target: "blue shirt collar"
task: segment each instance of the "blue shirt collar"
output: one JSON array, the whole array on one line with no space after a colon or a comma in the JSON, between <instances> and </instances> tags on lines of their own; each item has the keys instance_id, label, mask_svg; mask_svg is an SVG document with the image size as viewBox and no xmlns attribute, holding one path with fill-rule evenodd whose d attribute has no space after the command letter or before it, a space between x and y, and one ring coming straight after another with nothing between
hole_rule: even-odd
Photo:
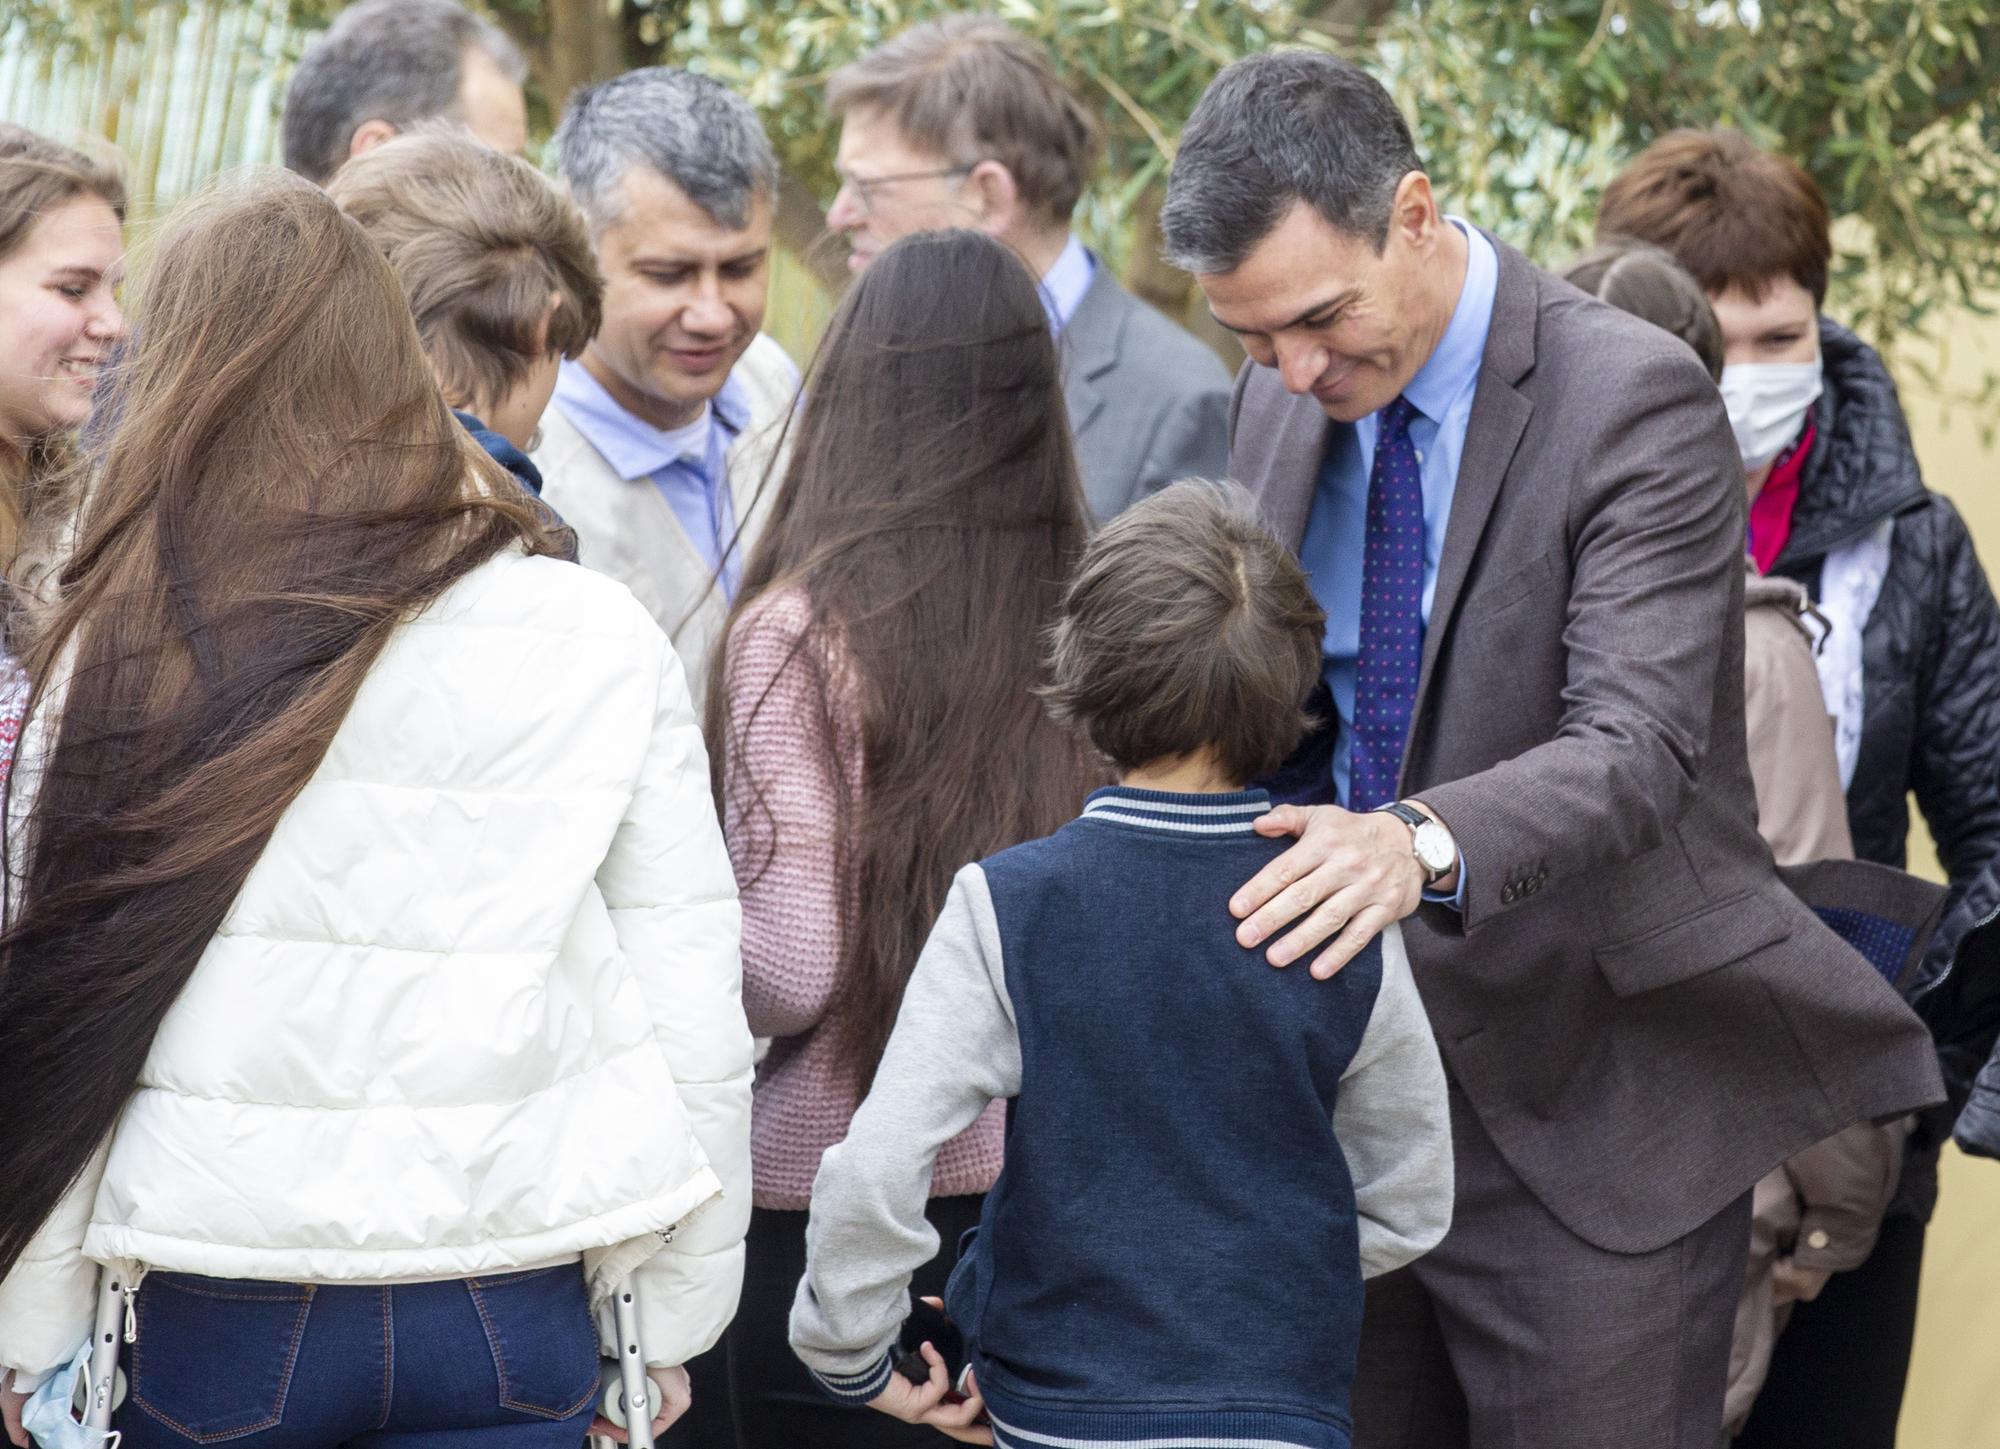
<instances>
[{"instance_id":1,"label":"blue shirt collar","mask_svg":"<svg viewBox=\"0 0 2000 1449\"><path fill-rule=\"evenodd\" d=\"M1492 243L1483 233L1457 217L1446 217L1464 233L1468 243L1465 279L1452 317L1436 349L1403 390L1403 395L1428 419L1440 423L1455 401L1476 385L1491 322L1497 285L1498 259Z\"/></svg>"},{"instance_id":2,"label":"blue shirt collar","mask_svg":"<svg viewBox=\"0 0 2000 1449\"><path fill-rule=\"evenodd\" d=\"M705 468L711 426L718 424L731 435L740 432L749 415L749 397L733 371L709 406L697 421L681 429L662 430L625 410L579 361L565 359L560 365L554 400L569 420L618 475L627 481L649 478L683 459Z\"/></svg>"},{"instance_id":3,"label":"blue shirt collar","mask_svg":"<svg viewBox=\"0 0 2000 1449\"><path fill-rule=\"evenodd\" d=\"M1074 317L1094 279L1096 261L1073 233L1056 260L1041 280L1039 292L1053 331L1060 333Z\"/></svg>"}]
</instances>

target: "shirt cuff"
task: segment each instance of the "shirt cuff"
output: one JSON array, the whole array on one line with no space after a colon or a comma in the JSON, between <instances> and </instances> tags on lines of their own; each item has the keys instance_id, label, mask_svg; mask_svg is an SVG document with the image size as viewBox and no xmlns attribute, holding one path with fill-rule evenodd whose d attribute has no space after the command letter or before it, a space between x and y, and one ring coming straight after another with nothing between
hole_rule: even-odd
<instances>
[{"instance_id":1,"label":"shirt cuff","mask_svg":"<svg viewBox=\"0 0 2000 1449\"><path fill-rule=\"evenodd\" d=\"M42 1387L59 1369L48 1369L33 1373L27 1373L21 1370L16 1369L11 1371L12 1378L7 1379L7 1387L17 1393L31 1395ZM4 1378L8 1371L0 1368L0 1378Z\"/></svg>"},{"instance_id":2,"label":"shirt cuff","mask_svg":"<svg viewBox=\"0 0 2000 1449\"><path fill-rule=\"evenodd\" d=\"M1462 849L1457 856L1457 884L1455 890L1449 894L1426 889L1422 893L1421 899L1428 903L1446 904L1462 914L1466 895L1468 873Z\"/></svg>"},{"instance_id":3,"label":"shirt cuff","mask_svg":"<svg viewBox=\"0 0 2000 1449\"><path fill-rule=\"evenodd\" d=\"M874 1365L857 1374L839 1375L823 1373L808 1366L808 1371L822 1392L841 1403L864 1405L880 1395L889 1385L894 1372L891 1353L886 1353Z\"/></svg>"}]
</instances>

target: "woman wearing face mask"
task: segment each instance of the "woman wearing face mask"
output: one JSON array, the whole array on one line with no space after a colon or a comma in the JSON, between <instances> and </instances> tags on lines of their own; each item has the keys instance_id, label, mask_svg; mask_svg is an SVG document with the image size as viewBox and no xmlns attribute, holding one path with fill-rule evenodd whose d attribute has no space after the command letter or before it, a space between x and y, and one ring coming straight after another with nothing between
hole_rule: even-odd
<instances>
[{"instance_id":1,"label":"woman wearing face mask","mask_svg":"<svg viewBox=\"0 0 2000 1449\"><path fill-rule=\"evenodd\" d=\"M1648 241L1669 251L1702 283L1722 328L1724 367L1720 381L1747 472L1750 552L1760 570L1803 582L1832 627L1817 659L1858 857L1902 867L1909 825L1906 797L1914 791L1958 901L1931 954L1941 962L1978 909L2000 847L2000 612L1962 520L1948 500L1925 488L1893 382L1876 352L1822 313L1831 257L1828 206L1803 169L1729 131L1676 131L1650 146L1606 189L1597 234ZM1953 1102L1920 1118L1874 1252L1795 1312L1740 1445L1884 1449L1893 1443L1913 1332L1925 1224L1936 1199L1936 1156L1968 1084L1966 1066L1944 1059Z\"/></svg>"},{"instance_id":2,"label":"woman wearing face mask","mask_svg":"<svg viewBox=\"0 0 2000 1449\"><path fill-rule=\"evenodd\" d=\"M73 433L89 416L97 375L125 328L114 293L122 271L124 191L115 174L72 149L15 126L0 124L0 594L6 626L0 637L0 785L6 781L26 699L26 678L14 658L15 590L35 590L41 572L34 559L58 508L44 495L64 459Z\"/></svg>"}]
</instances>

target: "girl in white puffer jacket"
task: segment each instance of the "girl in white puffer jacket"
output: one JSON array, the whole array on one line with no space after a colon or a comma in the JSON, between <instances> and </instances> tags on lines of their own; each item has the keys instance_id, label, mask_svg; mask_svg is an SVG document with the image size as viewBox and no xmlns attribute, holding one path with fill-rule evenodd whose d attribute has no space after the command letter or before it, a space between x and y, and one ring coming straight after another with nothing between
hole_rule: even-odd
<instances>
[{"instance_id":1,"label":"girl in white puffer jacket","mask_svg":"<svg viewBox=\"0 0 2000 1449\"><path fill-rule=\"evenodd\" d=\"M0 1056L10 1080L0 1125L0 1397L14 1420L22 1392L74 1357L89 1332L98 1264L136 1286L127 1311L125 1444L397 1445L448 1432L462 1449L573 1449L591 1418L604 1297L628 1273L644 1287L643 1344L671 1410L686 1397L676 1366L716 1341L736 1307L749 1202L747 1156L752 1050L739 999L739 912L682 668L657 625L619 584L558 560L563 531L464 437L435 391L399 288L375 247L313 187L276 172L199 196L159 241L132 348L114 385L64 597L27 661L38 681L9 812L9 929L0 942Z\"/></svg>"}]
</instances>

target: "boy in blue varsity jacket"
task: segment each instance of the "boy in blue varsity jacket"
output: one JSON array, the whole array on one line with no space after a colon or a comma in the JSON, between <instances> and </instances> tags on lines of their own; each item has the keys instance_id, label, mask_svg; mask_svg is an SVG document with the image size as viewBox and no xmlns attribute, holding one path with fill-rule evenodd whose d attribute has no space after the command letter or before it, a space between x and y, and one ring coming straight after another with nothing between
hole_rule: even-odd
<instances>
[{"instance_id":1,"label":"boy in blue varsity jacket","mask_svg":"<svg viewBox=\"0 0 2000 1449\"><path fill-rule=\"evenodd\" d=\"M1287 843L1254 833L1268 797L1244 785L1283 761L1306 727L1300 706L1319 673L1323 616L1295 559L1258 525L1240 489L1182 482L1125 513L1096 535L1067 594L1053 639L1050 701L1118 767L1120 784L1093 793L1079 818L1055 833L961 870L910 979L892 1039L846 1140L825 1153L813 1190L806 1271L791 1315L791 1344L830 1394L1017 1449L1151 1445L1345 1449L1365 1278L1403 1265L1437 1244L1450 1222L1452 1163L1444 1074L1395 926L1327 983L1238 946L1227 898ZM965 1338L971 1372L955 1387L927 1343L928 1384L912 1383L893 1368L912 1272L938 1250L923 1213L936 1152L996 1098L1011 1098L1005 1167L950 1279L944 1307Z\"/></svg>"}]
</instances>

